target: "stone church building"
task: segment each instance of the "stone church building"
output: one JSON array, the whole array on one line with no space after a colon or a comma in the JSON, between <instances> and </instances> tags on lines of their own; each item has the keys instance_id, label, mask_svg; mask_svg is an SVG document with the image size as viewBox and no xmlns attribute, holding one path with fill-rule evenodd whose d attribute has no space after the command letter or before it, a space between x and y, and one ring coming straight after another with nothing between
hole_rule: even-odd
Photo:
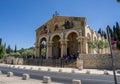
<instances>
[{"instance_id":1,"label":"stone church building","mask_svg":"<svg viewBox=\"0 0 120 84\"><path fill-rule=\"evenodd\" d=\"M42 55L46 56L46 58L54 56L57 58L62 57L65 55L73 55L78 53L81 54L97 54L97 50L95 49L90 49L88 46L88 41L92 40L92 41L96 40L100 40L105 41L106 39L99 34L95 33L97 32L93 30L86 24L87 19L84 17L79 17L61 16L54 16L53 18L48 21L36 30L36 41L35 45L36 49L36 56L40 56ZM104 54L109 52L108 49L104 49L100 50L103 51L100 53Z\"/></svg>"}]
</instances>

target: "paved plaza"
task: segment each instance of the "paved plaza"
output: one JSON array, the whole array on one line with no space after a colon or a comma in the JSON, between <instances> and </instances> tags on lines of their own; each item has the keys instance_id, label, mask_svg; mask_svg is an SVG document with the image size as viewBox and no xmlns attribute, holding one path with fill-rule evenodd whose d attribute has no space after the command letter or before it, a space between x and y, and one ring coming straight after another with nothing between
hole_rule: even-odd
<instances>
[{"instance_id":1,"label":"paved plaza","mask_svg":"<svg viewBox=\"0 0 120 84\"><path fill-rule=\"evenodd\" d=\"M103 75L105 71L107 71L109 75L113 75L113 71L112 70L98 69L85 69L81 70L74 68L64 68L56 67L44 66L40 66L26 65L18 65L4 64L0 64L0 66L8 67L13 68L26 69L31 70L35 70L48 71L54 72L58 72L62 71L60 72L71 73L82 73L87 74L85 73L90 72L90 74L93 74L98 75L96 74L100 75ZM120 70L116 70L116 75L119 76L120 76Z\"/></svg>"},{"instance_id":2,"label":"paved plaza","mask_svg":"<svg viewBox=\"0 0 120 84\"><path fill-rule=\"evenodd\" d=\"M40 75L38 76L43 75L42 78L42 80L39 76L38 79L33 79L33 78L26 80L22 80L22 75L19 77L15 75L16 76L8 77L5 75L8 73L1 74L0 77L0 84L21 84L19 83L28 84L44 84L43 81L43 76L44 76L48 75L49 73L49 77L53 78L52 79L52 80L51 84L68 84L72 83L72 81L69 81L69 83L67 83L67 81L62 82L64 80L59 79L59 78L56 80L61 80L61 82L59 81L55 81L56 79L56 78L53 80L54 77L58 77L58 76L63 78L64 79L66 77L67 77L68 74L72 74L70 75L74 77L72 77L68 76L73 80L75 75L76 77L77 75L80 80L82 79L79 78L83 78L82 81L82 84L97 84L92 82L95 82L93 81L98 82L107 82L103 84L108 84L106 83L110 82L110 84L113 84L113 80L112 76L111 76L113 72L109 70L105 70L93 69L86 69L80 70L73 68L64 68L56 67L40 66L24 65L18 65L4 64L0 64L0 65L2 72L6 69L7 73L9 71L13 71L14 73L14 70L16 74L18 72L20 73L24 71L24 73L29 72L29 73L31 77L35 75L34 73L36 73L36 77L38 75ZM120 76L120 70L117 70L116 73L119 78ZM50 76L51 73L54 74L54 75L55 76ZM79 77L77 73L81 74L80 75ZM90 76L89 77L85 77L85 75L86 73L86 76ZM57 72L58 73L53 73L51 72ZM104 73L107 72L107 74ZM64 77L62 76L63 74L64 76ZM110 81L111 79L112 81ZM16 70L18 71L15 71ZM44 75L43 74L44 72ZM46 72L46 75L45 74ZM73 74L74 73L76 74ZM87 83L88 82L90 83Z\"/></svg>"},{"instance_id":3,"label":"paved plaza","mask_svg":"<svg viewBox=\"0 0 120 84\"><path fill-rule=\"evenodd\" d=\"M26 80L22 80L22 78L17 76L9 77L8 77L5 75L0 75L0 84L46 84L42 82L44 81L40 80L30 79ZM52 82L52 84L61 84L63 83Z\"/></svg>"}]
</instances>

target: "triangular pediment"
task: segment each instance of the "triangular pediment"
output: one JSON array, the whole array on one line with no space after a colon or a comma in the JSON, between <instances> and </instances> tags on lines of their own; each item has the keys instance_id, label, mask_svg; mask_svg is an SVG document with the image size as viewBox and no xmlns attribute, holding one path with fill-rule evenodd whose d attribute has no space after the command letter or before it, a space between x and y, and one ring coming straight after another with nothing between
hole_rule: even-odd
<instances>
[{"instance_id":1,"label":"triangular pediment","mask_svg":"<svg viewBox=\"0 0 120 84\"><path fill-rule=\"evenodd\" d=\"M61 31L66 29L75 28L80 28L85 26L86 22L86 18L84 17L77 17L63 16L54 16L54 17L40 27L36 30L37 33L38 31L40 35L50 33L52 33L56 31Z\"/></svg>"}]
</instances>

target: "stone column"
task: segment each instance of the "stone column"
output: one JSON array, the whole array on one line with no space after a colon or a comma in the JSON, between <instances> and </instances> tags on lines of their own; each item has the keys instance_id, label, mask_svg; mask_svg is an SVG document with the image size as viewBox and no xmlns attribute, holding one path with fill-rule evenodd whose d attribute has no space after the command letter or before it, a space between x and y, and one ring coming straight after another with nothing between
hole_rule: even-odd
<instances>
[{"instance_id":1,"label":"stone column","mask_svg":"<svg viewBox=\"0 0 120 84\"><path fill-rule=\"evenodd\" d=\"M67 55L67 40L63 39L58 40L60 41L61 47L61 57L63 57L63 55Z\"/></svg>"},{"instance_id":2,"label":"stone column","mask_svg":"<svg viewBox=\"0 0 120 84\"><path fill-rule=\"evenodd\" d=\"M65 44L61 43L61 57L63 57L64 53L64 45Z\"/></svg>"},{"instance_id":3,"label":"stone column","mask_svg":"<svg viewBox=\"0 0 120 84\"><path fill-rule=\"evenodd\" d=\"M67 55L67 41L69 40L65 40L64 45L65 43L64 48L64 55Z\"/></svg>"},{"instance_id":4,"label":"stone column","mask_svg":"<svg viewBox=\"0 0 120 84\"><path fill-rule=\"evenodd\" d=\"M77 38L78 42L78 49L79 53L82 53L83 47L82 39L84 39L80 36Z\"/></svg>"},{"instance_id":5,"label":"stone column","mask_svg":"<svg viewBox=\"0 0 120 84\"><path fill-rule=\"evenodd\" d=\"M82 52L86 54L88 52L87 47L87 39L85 38L83 38L83 49L82 47L83 51Z\"/></svg>"},{"instance_id":6,"label":"stone column","mask_svg":"<svg viewBox=\"0 0 120 84\"><path fill-rule=\"evenodd\" d=\"M51 57L52 57L52 42L47 42L46 45L47 43L46 47L47 49L46 54L46 58Z\"/></svg>"},{"instance_id":7,"label":"stone column","mask_svg":"<svg viewBox=\"0 0 120 84\"><path fill-rule=\"evenodd\" d=\"M46 43L46 59L48 59L49 51L49 45L50 44Z\"/></svg>"}]
</instances>

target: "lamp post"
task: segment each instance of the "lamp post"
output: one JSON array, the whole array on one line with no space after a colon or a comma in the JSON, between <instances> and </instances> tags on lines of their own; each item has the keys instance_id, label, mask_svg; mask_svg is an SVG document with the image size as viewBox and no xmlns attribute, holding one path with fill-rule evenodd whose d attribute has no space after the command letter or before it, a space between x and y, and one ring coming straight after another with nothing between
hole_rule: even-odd
<instances>
[{"instance_id":1,"label":"lamp post","mask_svg":"<svg viewBox=\"0 0 120 84\"><path fill-rule=\"evenodd\" d=\"M112 49L111 39L110 35L109 28L108 25L106 29L107 31L107 35L109 43L110 48L110 52L112 60L112 66L113 70L114 80L115 84L117 84L117 80L115 70L115 64L114 57L112 51Z\"/></svg>"}]
</instances>

